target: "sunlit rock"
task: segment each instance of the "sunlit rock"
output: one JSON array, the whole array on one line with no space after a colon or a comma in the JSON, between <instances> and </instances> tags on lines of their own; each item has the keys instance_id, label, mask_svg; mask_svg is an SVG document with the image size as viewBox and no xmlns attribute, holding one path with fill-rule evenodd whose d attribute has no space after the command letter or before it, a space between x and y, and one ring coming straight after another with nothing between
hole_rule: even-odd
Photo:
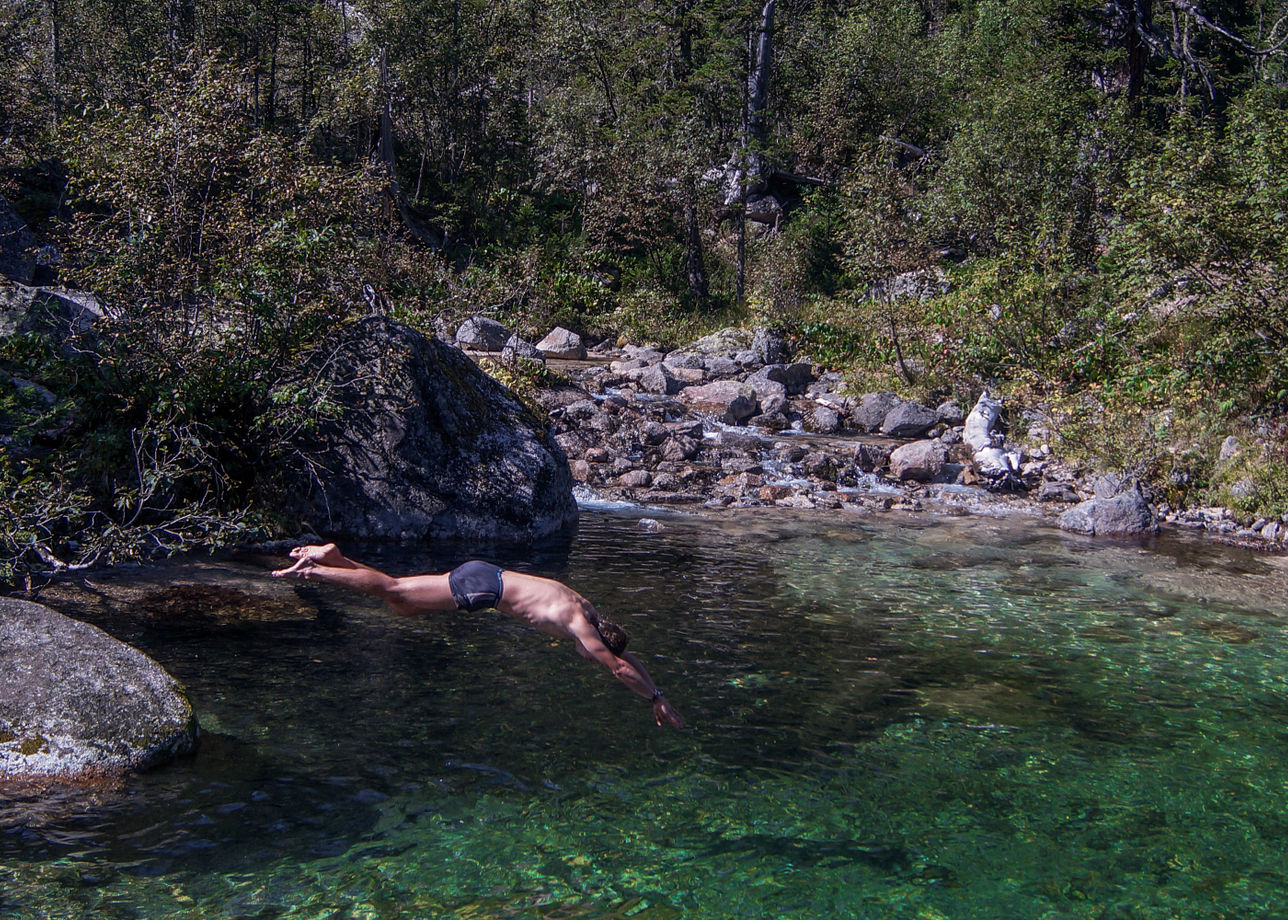
<instances>
[{"instance_id":1,"label":"sunlit rock","mask_svg":"<svg viewBox=\"0 0 1288 920\"><path fill-rule=\"evenodd\" d=\"M482 352L502 352L513 334L511 330L497 321L481 316L475 316L463 323L456 332L455 339L457 345L466 350Z\"/></svg>"},{"instance_id":2,"label":"sunlit rock","mask_svg":"<svg viewBox=\"0 0 1288 920\"><path fill-rule=\"evenodd\" d=\"M913 402L904 402L890 410L881 423L880 432L886 436L900 438L920 438L927 434L939 421L939 414L929 408Z\"/></svg>"},{"instance_id":3,"label":"sunlit rock","mask_svg":"<svg viewBox=\"0 0 1288 920\"><path fill-rule=\"evenodd\" d=\"M858 404L851 412L851 424L857 431L872 432L880 428L888 413L903 402L896 394L888 392L863 394L860 398Z\"/></svg>"},{"instance_id":4,"label":"sunlit rock","mask_svg":"<svg viewBox=\"0 0 1288 920\"><path fill-rule=\"evenodd\" d=\"M1138 488L1132 487L1110 498L1095 498L1082 502L1060 515L1059 526L1065 530L1095 536L1131 535L1157 533L1159 529L1155 513Z\"/></svg>"},{"instance_id":5,"label":"sunlit rock","mask_svg":"<svg viewBox=\"0 0 1288 920\"><path fill-rule=\"evenodd\" d=\"M199 730L195 714L182 688L156 661L89 624L74 620L39 604L0 597L0 781L90 780L157 767L196 748Z\"/></svg>"},{"instance_id":6,"label":"sunlit rock","mask_svg":"<svg viewBox=\"0 0 1288 920\"><path fill-rule=\"evenodd\" d=\"M922 482L931 481L941 473L947 458L947 451L944 445L936 440L922 440L903 445L892 451L889 457L889 473L892 478L901 481L912 480Z\"/></svg>"},{"instance_id":7,"label":"sunlit rock","mask_svg":"<svg viewBox=\"0 0 1288 920\"><path fill-rule=\"evenodd\" d=\"M548 358L563 360L584 360L588 354L580 336L564 327L556 327L536 344L536 348Z\"/></svg>"}]
</instances>

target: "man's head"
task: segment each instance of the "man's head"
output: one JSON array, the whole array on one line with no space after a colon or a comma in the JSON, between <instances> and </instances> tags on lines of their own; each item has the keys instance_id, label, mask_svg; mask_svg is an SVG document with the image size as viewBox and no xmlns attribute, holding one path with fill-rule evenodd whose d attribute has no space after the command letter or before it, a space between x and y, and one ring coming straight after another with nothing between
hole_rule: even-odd
<instances>
[{"instance_id":1,"label":"man's head","mask_svg":"<svg viewBox=\"0 0 1288 920\"><path fill-rule=\"evenodd\" d=\"M594 625L604 645L615 655L620 657L626 648L629 638L626 632L615 623L600 615L591 618L592 625Z\"/></svg>"}]
</instances>

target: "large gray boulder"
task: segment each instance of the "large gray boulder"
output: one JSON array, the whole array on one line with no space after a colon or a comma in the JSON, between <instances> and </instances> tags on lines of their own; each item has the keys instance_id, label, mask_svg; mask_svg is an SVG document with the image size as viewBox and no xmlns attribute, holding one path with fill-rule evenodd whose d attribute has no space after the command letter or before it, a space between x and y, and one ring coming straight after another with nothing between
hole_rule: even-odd
<instances>
[{"instance_id":1,"label":"large gray boulder","mask_svg":"<svg viewBox=\"0 0 1288 920\"><path fill-rule=\"evenodd\" d=\"M706 356L694 352L674 351L667 354L661 363L672 369L695 369L705 372Z\"/></svg>"},{"instance_id":2,"label":"large gray boulder","mask_svg":"<svg viewBox=\"0 0 1288 920\"><path fill-rule=\"evenodd\" d=\"M915 402L904 402L895 406L887 413L880 426L881 435L898 438L921 438L940 421L937 412Z\"/></svg>"},{"instance_id":3,"label":"large gray boulder","mask_svg":"<svg viewBox=\"0 0 1288 920\"><path fill-rule=\"evenodd\" d=\"M575 522L577 513L568 461L542 419L457 350L387 318L377 315L348 326L321 350L316 372L333 387L331 398L341 406L341 417L302 437L297 449L308 460L301 472L302 488L293 510L318 533L364 538L402 539L439 538L519 540L556 532Z\"/></svg>"},{"instance_id":4,"label":"large gray boulder","mask_svg":"<svg viewBox=\"0 0 1288 920\"><path fill-rule=\"evenodd\" d=\"M804 362L800 362L792 365L767 365L756 373L756 377L763 377L782 384L786 389L788 395L799 395L804 393L813 379L811 364Z\"/></svg>"},{"instance_id":5,"label":"large gray boulder","mask_svg":"<svg viewBox=\"0 0 1288 920\"><path fill-rule=\"evenodd\" d=\"M513 334L511 330L499 322L483 316L475 316L462 323L455 335L455 340L458 346L466 350L491 353L503 351Z\"/></svg>"},{"instance_id":6,"label":"large gray boulder","mask_svg":"<svg viewBox=\"0 0 1288 920\"><path fill-rule=\"evenodd\" d=\"M761 412L765 414L771 414L784 411L788 404L788 391L785 384L768 376L763 368L745 379L745 384L754 391L761 408Z\"/></svg>"},{"instance_id":7,"label":"large gray boulder","mask_svg":"<svg viewBox=\"0 0 1288 920\"><path fill-rule=\"evenodd\" d=\"M516 334L510 336L502 352L502 360L514 360L519 359L544 363L545 355L534 345L526 341Z\"/></svg>"},{"instance_id":8,"label":"large gray boulder","mask_svg":"<svg viewBox=\"0 0 1288 920\"><path fill-rule=\"evenodd\" d=\"M708 414L720 419L727 424L740 424L756 414L758 407L756 391L743 383L724 380L703 385L686 387L678 394L681 401L697 412Z\"/></svg>"},{"instance_id":9,"label":"large gray boulder","mask_svg":"<svg viewBox=\"0 0 1288 920\"><path fill-rule=\"evenodd\" d=\"M915 300L922 301L946 294L951 290L951 284L943 271L936 268L912 271L883 279L870 286L867 293L869 299L877 301L900 300Z\"/></svg>"},{"instance_id":10,"label":"large gray boulder","mask_svg":"<svg viewBox=\"0 0 1288 920\"><path fill-rule=\"evenodd\" d=\"M35 267L35 261L30 252L35 243L34 237L21 217L12 208L4 197L0 195L0 277L4 277L24 285L32 283Z\"/></svg>"},{"instance_id":11,"label":"large gray boulder","mask_svg":"<svg viewBox=\"0 0 1288 920\"><path fill-rule=\"evenodd\" d=\"M865 432L872 432L878 430L889 413L904 401L892 392L881 392L879 393L868 393L861 396L858 404L851 413L851 423L855 429Z\"/></svg>"},{"instance_id":12,"label":"large gray boulder","mask_svg":"<svg viewBox=\"0 0 1288 920\"><path fill-rule=\"evenodd\" d=\"M196 717L183 689L156 661L89 624L74 620L36 603L0 597L0 780L7 782L92 779L152 768L196 749L199 732Z\"/></svg>"},{"instance_id":13,"label":"large gray boulder","mask_svg":"<svg viewBox=\"0 0 1288 920\"><path fill-rule=\"evenodd\" d=\"M106 318L106 309L95 296L87 292L53 288L30 287L18 284L0 284L0 338L18 334L35 333L46 335L61 347L73 342L83 349L95 328Z\"/></svg>"},{"instance_id":14,"label":"large gray boulder","mask_svg":"<svg viewBox=\"0 0 1288 920\"><path fill-rule=\"evenodd\" d=\"M947 458L947 447L939 440L921 440L900 446L890 453L888 462L890 477L899 481L931 482L942 472Z\"/></svg>"},{"instance_id":15,"label":"large gray boulder","mask_svg":"<svg viewBox=\"0 0 1288 920\"><path fill-rule=\"evenodd\" d=\"M1095 536L1123 536L1158 533L1159 527L1155 513L1137 487L1132 487L1110 498L1094 498L1080 503L1060 516L1059 525L1064 530Z\"/></svg>"},{"instance_id":16,"label":"large gray boulder","mask_svg":"<svg viewBox=\"0 0 1288 920\"><path fill-rule=\"evenodd\" d=\"M548 358L566 360L584 360L587 356L587 351L581 337L575 333L563 327L556 327L536 344L536 348Z\"/></svg>"},{"instance_id":17,"label":"large gray boulder","mask_svg":"<svg viewBox=\"0 0 1288 920\"><path fill-rule=\"evenodd\" d=\"M760 363L768 365L781 364L786 362L790 356L790 346L782 336L767 327L759 326L753 328L753 337L750 350L754 352Z\"/></svg>"},{"instance_id":18,"label":"large gray boulder","mask_svg":"<svg viewBox=\"0 0 1288 920\"><path fill-rule=\"evenodd\" d=\"M676 395L686 383L672 372L671 368L663 363L658 363L639 370L634 378L643 392L664 395Z\"/></svg>"},{"instance_id":19,"label":"large gray boulder","mask_svg":"<svg viewBox=\"0 0 1288 920\"><path fill-rule=\"evenodd\" d=\"M722 355L732 357L751 348L756 334L751 330L732 327L726 327L700 339L685 347L683 352L705 355Z\"/></svg>"}]
</instances>

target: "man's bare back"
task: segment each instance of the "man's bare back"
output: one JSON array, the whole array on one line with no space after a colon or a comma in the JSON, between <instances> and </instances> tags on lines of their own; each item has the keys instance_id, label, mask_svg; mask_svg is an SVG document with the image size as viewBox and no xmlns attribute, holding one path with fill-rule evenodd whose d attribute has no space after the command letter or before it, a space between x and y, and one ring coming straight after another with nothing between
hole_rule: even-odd
<instances>
[{"instance_id":1,"label":"man's bare back","mask_svg":"<svg viewBox=\"0 0 1288 920\"><path fill-rule=\"evenodd\" d=\"M664 721L679 729L684 723L634 655L619 648L616 653L607 646L601 631L607 623L589 601L559 581L519 572L496 569L495 608L549 635L572 638L581 657L600 663L634 692L651 701L655 720L660 727ZM344 557L333 543L320 546L297 547L290 554L295 564L272 572L275 577L291 576L335 584L380 598L397 614L403 616L460 609L459 597L453 594L452 573L394 577ZM624 647L625 634L614 626L621 642Z\"/></svg>"}]
</instances>

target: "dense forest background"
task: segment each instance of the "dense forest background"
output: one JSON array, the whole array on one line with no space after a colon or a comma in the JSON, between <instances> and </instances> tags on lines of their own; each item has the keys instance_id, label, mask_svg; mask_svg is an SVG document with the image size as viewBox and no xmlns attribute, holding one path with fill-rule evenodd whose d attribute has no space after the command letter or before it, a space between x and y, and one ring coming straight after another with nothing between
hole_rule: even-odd
<instances>
[{"instance_id":1,"label":"dense forest background","mask_svg":"<svg viewBox=\"0 0 1288 920\"><path fill-rule=\"evenodd\" d=\"M534 336L559 323L587 335L676 344L725 323L766 322L790 334L814 360L844 371L858 389L972 400L985 385L1048 418L1062 455L1146 478L1170 502L1221 502L1251 514L1288 513L1284 418L1288 402L1288 73L1286 0L780 0L766 8L761 0L354 0L0 0L0 191L28 223L57 282L97 293L113 312L91 365L35 334L0 342L0 370L42 384L55 404L0 386L0 416L11 445L54 430L56 449L8 450L0 461L6 570L126 554L275 525L269 498L284 437L327 410L299 360L331 325L378 308L429 331L482 311ZM1218 462L1220 444L1233 433L1245 446L1235 459Z\"/></svg>"}]
</instances>

